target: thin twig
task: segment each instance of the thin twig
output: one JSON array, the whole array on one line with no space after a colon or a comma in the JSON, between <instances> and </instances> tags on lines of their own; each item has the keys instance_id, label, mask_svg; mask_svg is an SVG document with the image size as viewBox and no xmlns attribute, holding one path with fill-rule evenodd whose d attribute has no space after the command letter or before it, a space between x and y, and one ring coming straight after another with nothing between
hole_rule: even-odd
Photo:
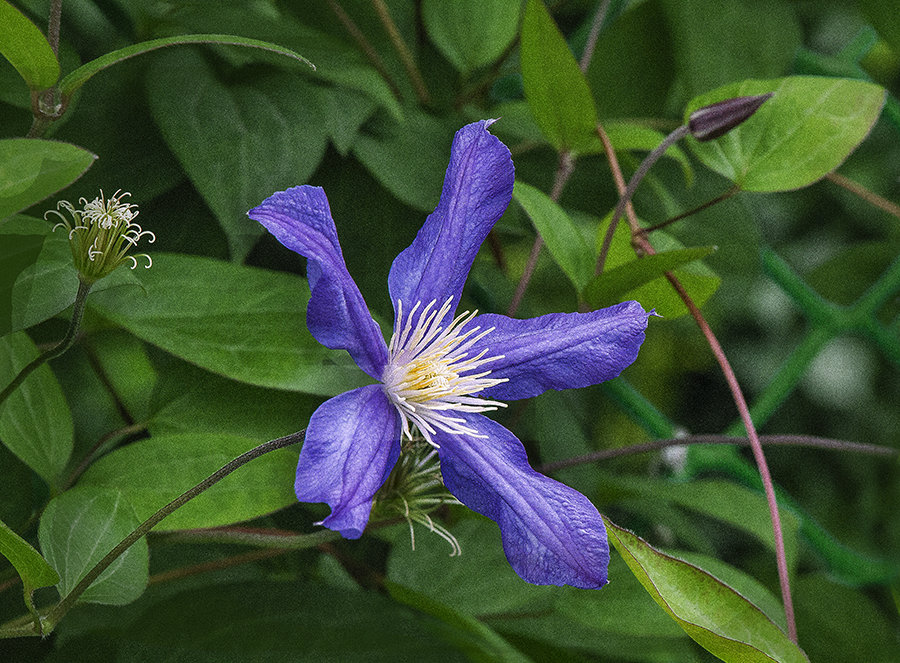
<instances>
[{"instance_id":1,"label":"thin twig","mask_svg":"<svg viewBox=\"0 0 900 663\"><path fill-rule=\"evenodd\" d=\"M900 206L884 198L854 181L836 172L832 172L825 176L827 179L851 192L874 206L900 219Z\"/></svg>"},{"instance_id":2,"label":"thin twig","mask_svg":"<svg viewBox=\"0 0 900 663\"><path fill-rule=\"evenodd\" d=\"M289 549L262 549L247 552L213 561L180 568L173 569L155 574L149 577L149 585L172 581L207 572L221 570L248 563L285 554Z\"/></svg>"},{"instance_id":3,"label":"thin twig","mask_svg":"<svg viewBox=\"0 0 900 663\"><path fill-rule=\"evenodd\" d=\"M605 20L611 0L603 0L600 4L595 14L591 28L582 57L579 63L582 72L586 72L591 61L599 34Z\"/></svg>"},{"instance_id":4,"label":"thin twig","mask_svg":"<svg viewBox=\"0 0 900 663\"><path fill-rule=\"evenodd\" d=\"M746 431L760 475L769 508L773 530L779 579L789 638L796 643L797 634L781 521L773 483L766 459L745 398L729 361L710 326L679 280L670 272L666 272L665 276L680 297L698 325L720 366ZM671 144L688 132L686 125L674 131L648 156L635 173L627 187L623 188L623 180L615 181L621 197L610 224L613 226L633 195L637 185L649 169L648 162L651 166ZM655 250L646 237L641 235L635 219L631 219L632 243L638 256L655 254ZM607 150L607 157L611 162L617 159L614 150Z\"/></svg>"},{"instance_id":5,"label":"thin twig","mask_svg":"<svg viewBox=\"0 0 900 663\"><path fill-rule=\"evenodd\" d=\"M399 89L388 71L380 55L361 30L337 0L328 0L329 7L368 60L390 88L393 95L398 98L400 97Z\"/></svg>"},{"instance_id":6,"label":"thin twig","mask_svg":"<svg viewBox=\"0 0 900 663\"><path fill-rule=\"evenodd\" d=\"M676 222L700 212L719 203L724 201L740 192L740 187L735 184L730 187L720 195L697 206L685 212L679 214L658 224L652 226L640 228L638 232L645 237L650 233L668 226Z\"/></svg>"},{"instance_id":7,"label":"thin twig","mask_svg":"<svg viewBox=\"0 0 900 663\"><path fill-rule=\"evenodd\" d=\"M543 473L550 473L566 468L595 462L599 462L630 455L654 452L670 447L702 444L750 446L749 437L740 437L725 435L699 434L678 438L673 438L609 449L600 450L575 457L542 465L538 470ZM900 454L897 449L878 445L825 438L816 436L796 435L759 435L760 442L765 446L798 446L890 457Z\"/></svg>"},{"instance_id":8,"label":"thin twig","mask_svg":"<svg viewBox=\"0 0 900 663\"><path fill-rule=\"evenodd\" d=\"M430 105L430 97L427 87L410 50L403 39L395 23L391 17L384 0L371 0L372 5L377 14L409 77L420 103L424 105Z\"/></svg>"},{"instance_id":9,"label":"thin twig","mask_svg":"<svg viewBox=\"0 0 900 663\"><path fill-rule=\"evenodd\" d=\"M121 555L137 541L148 533L153 527L170 514L198 495L206 490L246 463L269 452L299 443L305 438L305 430L269 441L250 450L228 463L211 475L170 502L148 518L99 561L59 603L50 610L45 619L45 624L51 631L59 621L73 606L87 588Z\"/></svg>"}]
</instances>

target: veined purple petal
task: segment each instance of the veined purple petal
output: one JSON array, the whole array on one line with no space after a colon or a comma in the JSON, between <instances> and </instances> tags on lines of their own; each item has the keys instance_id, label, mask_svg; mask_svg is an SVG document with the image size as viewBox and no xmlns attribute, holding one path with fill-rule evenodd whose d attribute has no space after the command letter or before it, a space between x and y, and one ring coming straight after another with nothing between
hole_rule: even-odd
<instances>
[{"instance_id":1,"label":"veined purple petal","mask_svg":"<svg viewBox=\"0 0 900 663\"><path fill-rule=\"evenodd\" d=\"M409 311L419 301L425 306L434 299L440 307L451 295L454 299L447 317L451 318L457 306L462 289L478 250L490 230L506 209L511 199L514 176L514 169L509 151L505 145L487 131L490 121L480 121L461 128L455 135L439 205L428 218L411 245L397 256L389 273L389 292L395 307L398 299L403 301L405 311Z\"/></svg>"},{"instance_id":2,"label":"veined purple petal","mask_svg":"<svg viewBox=\"0 0 900 663\"><path fill-rule=\"evenodd\" d=\"M486 314L475 317L470 324L479 326L482 330L496 327L469 352L476 355L485 348L489 349L487 356L504 355L484 366L491 369L490 378L505 378L509 380L478 393L481 397L502 400L513 400L532 397L551 389L579 388L600 383L615 377L636 359L639 348L644 339L649 314L634 300L607 308L584 313L555 313L529 319L515 319L496 314Z\"/></svg>"},{"instance_id":3,"label":"veined purple petal","mask_svg":"<svg viewBox=\"0 0 900 663\"><path fill-rule=\"evenodd\" d=\"M463 436L439 432L434 436L439 448L442 475L446 487L468 507L494 520L500 527L504 551L511 565L518 575L531 584L570 585L582 588L598 588L606 583L609 551L605 528L597 510L589 500L578 492L531 469L521 442L507 429L481 414L463 414L468 425L486 437Z\"/></svg>"},{"instance_id":4,"label":"veined purple petal","mask_svg":"<svg viewBox=\"0 0 900 663\"><path fill-rule=\"evenodd\" d=\"M359 289L348 272L342 254L327 198L322 188L303 185L276 193L248 212L249 217L261 223L285 246L308 259L307 275L311 291L307 312L307 327L316 339L324 346L335 349L346 349L360 368L375 379L380 379L389 354L380 327L373 319Z\"/></svg>"},{"instance_id":5,"label":"veined purple petal","mask_svg":"<svg viewBox=\"0 0 900 663\"><path fill-rule=\"evenodd\" d=\"M400 422L396 409L390 404L379 385L368 385L342 394L323 403L311 417L299 459L295 487L298 499L303 502L327 502L333 510L320 524L339 532L343 537L353 539L360 537L368 521L374 495L388 477L400 454Z\"/></svg>"}]
</instances>

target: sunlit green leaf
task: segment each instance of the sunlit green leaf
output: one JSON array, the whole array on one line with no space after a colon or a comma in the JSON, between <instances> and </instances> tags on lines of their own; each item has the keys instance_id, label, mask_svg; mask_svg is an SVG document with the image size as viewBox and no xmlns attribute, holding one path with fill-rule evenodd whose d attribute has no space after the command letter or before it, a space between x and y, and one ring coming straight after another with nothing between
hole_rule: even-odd
<instances>
[{"instance_id":1,"label":"sunlit green leaf","mask_svg":"<svg viewBox=\"0 0 900 663\"><path fill-rule=\"evenodd\" d=\"M294 276L201 258L171 254L154 255L153 268L138 271L143 287L114 288L92 294L88 301L89 306L142 339L199 366L228 377L256 385L332 396L360 384L364 376L344 352L324 349L305 329L304 318L308 294L306 281Z\"/></svg>"},{"instance_id":2,"label":"sunlit green leaf","mask_svg":"<svg viewBox=\"0 0 900 663\"><path fill-rule=\"evenodd\" d=\"M45 364L30 374L0 407L0 440L19 458L51 485L55 484L71 453L73 444L73 425L70 411L59 385L49 367ZM0 338L0 385L5 388L23 368L39 355L33 343L23 331Z\"/></svg>"},{"instance_id":3,"label":"sunlit green leaf","mask_svg":"<svg viewBox=\"0 0 900 663\"><path fill-rule=\"evenodd\" d=\"M615 525L604 518L610 540L653 599L700 645L727 663L769 663L774 660L780 663L808 663L807 657L763 612L721 581L692 565L659 552L632 533Z\"/></svg>"},{"instance_id":4,"label":"sunlit green leaf","mask_svg":"<svg viewBox=\"0 0 900 663\"><path fill-rule=\"evenodd\" d=\"M110 453L93 464L80 480L79 485L111 489L118 488L132 506L141 522L185 491L194 486L232 460L264 441L225 435L192 433L180 435L163 435L149 438ZM292 482L297 461L297 450L285 449L266 454L227 477L173 513L156 526L155 531L221 526L253 518L296 503Z\"/></svg>"},{"instance_id":5,"label":"sunlit green leaf","mask_svg":"<svg viewBox=\"0 0 900 663\"><path fill-rule=\"evenodd\" d=\"M520 4L506 0L456 0L452 3L441 0L425 0L422 5L422 18L429 36L444 56L463 74L489 64L498 58L514 39L519 24Z\"/></svg>"},{"instance_id":6,"label":"sunlit green leaf","mask_svg":"<svg viewBox=\"0 0 900 663\"><path fill-rule=\"evenodd\" d=\"M807 186L838 167L868 134L880 114L885 98L885 90L879 86L858 80L811 77L789 77L770 80L748 80L727 85L693 99L688 106L685 117L697 108L729 98L775 92L773 96L748 120L720 138L704 143L689 139L690 147L706 165L733 181L744 190L759 192L783 191Z\"/></svg>"},{"instance_id":7,"label":"sunlit green leaf","mask_svg":"<svg viewBox=\"0 0 900 663\"><path fill-rule=\"evenodd\" d=\"M0 139L0 220L29 207L71 184L89 168L97 156L75 145L55 141L27 138Z\"/></svg>"},{"instance_id":8,"label":"sunlit green leaf","mask_svg":"<svg viewBox=\"0 0 900 663\"><path fill-rule=\"evenodd\" d=\"M118 490L79 486L59 495L50 502L42 515L38 532L41 548L47 560L57 570L61 579L57 587L63 597L73 589L89 570L140 524L129 502ZM148 579L148 555L146 539L142 537L104 571L81 596L82 601L115 605L123 605L137 599L146 587Z\"/></svg>"},{"instance_id":9,"label":"sunlit green leaf","mask_svg":"<svg viewBox=\"0 0 900 663\"><path fill-rule=\"evenodd\" d=\"M520 58L525 95L535 120L547 141L556 149L578 152L595 148L597 119L593 99L584 75L542 0L528 0L523 20L520 49Z\"/></svg>"},{"instance_id":10,"label":"sunlit green leaf","mask_svg":"<svg viewBox=\"0 0 900 663\"><path fill-rule=\"evenodd\" d=\"M60 68L55 54L44 36L36 26L8 2L1 0L0 5L0 52L15 68L29 87L36 91L51 87L58 80Z\"/></svg>"},{"instance_id":11,"label":"sunlit green leaf","mask_svg":"<svg viewBox=\"0 0 900 663\"><path fill-rule=\"evenodd\" d=\"M534 224L554 259L573 283L576 289L581 290L591 278L594 264L593 253L576 226L561 207L538 189L516 180L513 193L515 200L520 204Z\"/></svg>"}]
</instances>

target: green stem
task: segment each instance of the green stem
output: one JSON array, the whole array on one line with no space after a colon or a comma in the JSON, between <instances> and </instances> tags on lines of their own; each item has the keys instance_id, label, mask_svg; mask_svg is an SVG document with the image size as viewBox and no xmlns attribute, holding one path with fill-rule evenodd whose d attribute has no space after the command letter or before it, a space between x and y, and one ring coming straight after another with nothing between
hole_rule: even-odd
<instances>
[{"instance_id":1,"label":"green stem","mask_svg":"<svg viewBox=\"0 0 900 663\"><path fill-rule=\"evenodd\" d=\"M50 632L65 614L70 610L81 595L114 561L137 541L144 536L157 524L167 516L204 491L246 463L269 452L301 442L305 436L305 430L269 441L248 451L232 461L160 509L146 520L102 558L58 604L52 608L45 619L45 632Z\"/></svg>"},{"instance_id":2,"label":"green stem","mask_svg":"<svg viewBox=\"0 0 900 663\"><path fill-rule=\"evenodd\" d=\"M341 533L325 529L307 534L297 534L290 532L283 533L242 528L217 528L180 531L162 535L162 541L166 543L210 543L247 545L262 548L285 549L299 550L315 547L321 544L341 539Z\"/></svg>"},{"instance_id":3,"label":"green stem","mask_svg":"<svg viewBox=\"0 0 900 663\"><path fill-rule=\"evenodd\" d=\"M65 336L60 343L44 352L24 367L6 387L0 393L0 407L30 374L44 363L65 353L74 344L83 315L87 296L93 284L83 281L79 281L79 286L73 306L73 312L69 327Z\"/></svg>"}]
</instances>

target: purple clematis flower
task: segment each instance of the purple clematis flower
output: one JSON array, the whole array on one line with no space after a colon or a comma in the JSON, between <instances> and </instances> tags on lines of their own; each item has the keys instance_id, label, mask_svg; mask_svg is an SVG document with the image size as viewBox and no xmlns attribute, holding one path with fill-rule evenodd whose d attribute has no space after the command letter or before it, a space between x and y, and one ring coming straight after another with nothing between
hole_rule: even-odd
<instances>
[{"instance_id":1,"label":"purple clematis flower","mask_svg":"<svg viewBox=\"0 0 900 663\"><path fill-rule=\"evenodd\" d=\"M402 436L411 437L414 427L438 452L444 484L461 502L499 524L506 556L517 574L529 583L598 588L606 583L609 550L603 521L594 505L582 494L531 469L521 442L508 430L480 413L505 405L498 401L533 397L549 389L581 388L613 378L636 359L649 316L636 301L586 313L560 313L524 320L493 314L455 313L467 275L480 245L511 200L514 170L508 148L487 131L491 120L465 125L454 138L440 202L411 245L394 259L387 286L395 308L394 332L388 345L344 263L327 199L321 187L300 186L276 193L248 213L288 248L308 258L307 273L311 291L307 312L308 329L325 347L346 349L360 368L378 382L328 399L312 414L299 460L295 489L300 502L327 502L333 511L320 523L348 538L359 538L367 524L374 497L399 458Z\"/></svg>"}]
</instances>

